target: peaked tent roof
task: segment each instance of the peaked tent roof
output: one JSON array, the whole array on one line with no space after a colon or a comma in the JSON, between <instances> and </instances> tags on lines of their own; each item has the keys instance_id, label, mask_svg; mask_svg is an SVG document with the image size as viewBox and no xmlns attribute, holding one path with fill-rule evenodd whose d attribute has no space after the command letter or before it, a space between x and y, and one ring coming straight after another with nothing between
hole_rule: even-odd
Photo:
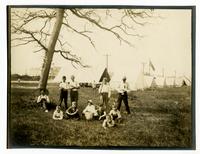
<instances>
[{"instance_id":1,"label":"peaked tent roof","mask_svg":"<svg viewBox=\"0 0 200 154\"><path fill-rule=\"evenodd\" d=\"M156 77L153 77L153 79L150 87L153 88L157 88L158 86L156 82Z\"/></svg>"},{"instance_id":2,"label":"peaked tent roof","mask_svg":"<svg viewBox=\"0 0 200 154\"><path fill-rule=\"evenodd\" d=\"M105 68L99 80L99 82L102 82L104 77L106 77L108 81L108 83L111 79L109 74L107 68Z\"/></svg>"}]
</instances>

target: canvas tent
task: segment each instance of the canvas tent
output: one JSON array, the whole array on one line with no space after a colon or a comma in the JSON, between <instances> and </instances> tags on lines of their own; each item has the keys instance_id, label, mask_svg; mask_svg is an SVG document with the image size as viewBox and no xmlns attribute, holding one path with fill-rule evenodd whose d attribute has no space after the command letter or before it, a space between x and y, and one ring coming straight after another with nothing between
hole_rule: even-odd
<instances>
[{"instance_id":1,"label":"canvas tent","mask_svg":"<svg viewBox=\"0 0 200 154\"><path fill-rule=\"evenodd\" d=\"M103 78L107 78L107 80L109 83L111 79L109 74L107 68L105 68L99 80L99 82L102 82L103 80Z\"/></svg>"},{"instance_id":2,"label":"canvas tent","mask_svg":"<svg viewBox=\"0 0 200 154\"><path fill-rule=\"evenodd\" d=\"M154 75L154 76L145 75L141 72L138 76L137 81L136 79L135 86L137 90L139 90L137 89L143 90L147 88L155 88L160 87L158 88L168 87L177 86L181 86L182 82L183 82L183 78L181 77L176 78L174 77L168 77L158 76ZM188 82L185 83L188 85L190 84ZM184 82L186 80L185 78Z\"/></svg>"},{"instance_id":3,"label":"canvas tent","mask_svg":"<svg viewBox=\"0 0 200 154\"><path fill-rule=\"evenodd\" d=\"M175 81L176 82L176 86L180 86L178 87L183 86L183 84L186 86L191 86L191 81L188 77L184 76L179 76L181 77L177 77Z\"/></svg>"},{"instance_id":4,"label":"canvas tent","mask_svg":"<svg viewBox=\"0 0 200 154\"><path fill-rule=\"evenodd\" d=\"M139 90L143 90L147 88L154 87L158 86L157 85L156 80L157 79L152 76L147 75L143 75L145 74L141 71L138 76L135 83L135 89Z\"/></svg>"}]
</instances>

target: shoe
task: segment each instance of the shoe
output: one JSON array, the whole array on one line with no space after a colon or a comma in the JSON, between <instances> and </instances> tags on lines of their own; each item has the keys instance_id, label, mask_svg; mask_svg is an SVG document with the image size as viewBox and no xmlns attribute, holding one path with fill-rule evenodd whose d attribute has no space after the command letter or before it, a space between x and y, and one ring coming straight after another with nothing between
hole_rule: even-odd
<instances>
[{"instance_id":1,"label":"shoe","mask_svg":"<svg viewBox=\"0 0 200 154\"><path fill-rule=\"evenodd\" d=\"M48 110L45 110L45 112L48 112Z\"/></svg>"}]
</instances>

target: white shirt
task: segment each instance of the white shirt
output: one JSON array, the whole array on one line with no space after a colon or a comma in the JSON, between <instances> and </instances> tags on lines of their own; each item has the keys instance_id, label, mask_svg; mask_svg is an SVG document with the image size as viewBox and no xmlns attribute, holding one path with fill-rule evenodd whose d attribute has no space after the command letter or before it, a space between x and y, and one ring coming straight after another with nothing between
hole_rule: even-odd
<instances>
[{"instance_id":1,"label":"white shirt","mask_svg":"<svg viewBox=\"0 0 200 154\"><path fill-rule=\"evenodd\" d=\"M119 110L116 110L116 111L112 109L109 114L109 115L113 116L117 115L119 119L120 117L121 119L121 115Z\"/></svg>"},{"instance_id":2,"label":"white shirt","mask_svg":"<svg viewBox=\"0 0 200 154\"><path fill-rule=\"evenodd\" d=\"M69 87L70 85L70 89L74 90L72 91L77 91L79 87L80 87L78 82L76 81L71 81Z\"/></svg>"},{"instance_id":3,"label":"white shirt","mask_svg":"<svg viewBox=\"0 0 200 154\"><path fill-rule=\"evenodd\" d=\"M53 119L56 120L62 120L63 118L63 111L61 111L58 113L56 109L53 114Z\"/></svg>"},{"instance_id":4,"label":"white shirt","mask_svg":"<svg viewBox=\"0 0 200 154\"><path fill-rule=\"evenodd\" d=\"M46 95L40 95L39 97L38 95L37 103L41 102L42 99L45 99L47 102L48 104L50 102L49 97Z\"/></svg>"},{"instance_id":5,"label":"white shirt","mask_svg":"<svg viewBox=\"0 0 200 154\"><path fill-rule=\"evenodd\" d=\"M108 93L108 97L110 97L111 93L111 89L109 84L108 83L106 84L101 84L99 88L99 93Z\"/></svg>"},{"instance_id":6,"label":"white shirt","mask_svg":"<svg viewBox=\"0 0 200 154\"><path fill-rule=\"evenodd\" d=\"M87 105L85 109L83 111L84 115L86 112L90 112L94 114L95 116L98 115L97 110L96 110L94 105Z\"/></svg>"},{"instance_id":7,"label":"white shirt","mask_svg":"<svg viewBox=\"0 0 200 154\"><path fill-rule=\"evenodd\" d=\"M59 86L60 89L68 90L69 89L69 85L68 82L65 81L65 82L62 81Z\"/></svg>"},{"instance_id":8,"label":"white shirt","mask_svg":"<svg viewBox=\"0 0 200 154\"><path fill-rule=\"evenodd\" d=\"M125 82L121 82L118 87L117 90L119 93L129 92L129 84L127 82L123 83Z\"/></svg>"}]
</instances>

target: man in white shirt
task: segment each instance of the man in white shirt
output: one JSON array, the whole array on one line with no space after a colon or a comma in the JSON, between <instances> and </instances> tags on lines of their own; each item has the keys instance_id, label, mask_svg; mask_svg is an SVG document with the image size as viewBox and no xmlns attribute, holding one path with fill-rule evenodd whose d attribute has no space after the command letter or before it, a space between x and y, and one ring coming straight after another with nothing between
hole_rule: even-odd
<instances>
[{"instance_id":1,"label":"man in white shirt","mask_svg":"<svg viewBox=\"0 0 200 154\"><path fill-rule=\"evenodd\" d=\"M118 101L118 106L117 108L120 112L120 110L122 99L124 103L126 108L127 114L130 114L130 109L128 103L128 97L129 85L126 81L126 77L123 77L122 81L118 87L117 91L118 89L118 95L119 93L118 98L118 99L117 103Z\"/></svg>"},{"instance_id":2,"label":"man in white shirt","mask_svg":"<svg viewBox=\"0 0 200 154\"><path fill-rule=\"evenodd\" d=\"M101 95L102 101L103 101L101 105L101 106L105 106L105 110L107 114L108 112L108 102L110 98L111 94L111 89L109 83L107 82L107 78L103 78L102 84L101 84L99 88L99 92Z\"/></svg>"},{"instance_id":3,"label":"man in white shirt","mask_svg":"<svg viewBox=\"0 0 200 154\"><path fill-rule=\"evenodd\" d=\"M71 81L69 87L70 85L70 93L71 103L74 102L76 102L77 105L78 102L78 90L80 87L79 83L76 81L75 82L75 77L73 74L71 77Z\"/></svg>"},{"instance_id":4,"label":"man in white shirt","mask_svg":"<svg viewBox=\"0 0 200 154\"><path fill-rule=\"evenodd\" d=\"M65 108L67 111L67 105L68 93L69 85L66 81L66 76L63 76L62 79L62 81L59 86L60 94L60 105L59 105L60 107L64 99Z\"/></svg>"}]
</instances>

